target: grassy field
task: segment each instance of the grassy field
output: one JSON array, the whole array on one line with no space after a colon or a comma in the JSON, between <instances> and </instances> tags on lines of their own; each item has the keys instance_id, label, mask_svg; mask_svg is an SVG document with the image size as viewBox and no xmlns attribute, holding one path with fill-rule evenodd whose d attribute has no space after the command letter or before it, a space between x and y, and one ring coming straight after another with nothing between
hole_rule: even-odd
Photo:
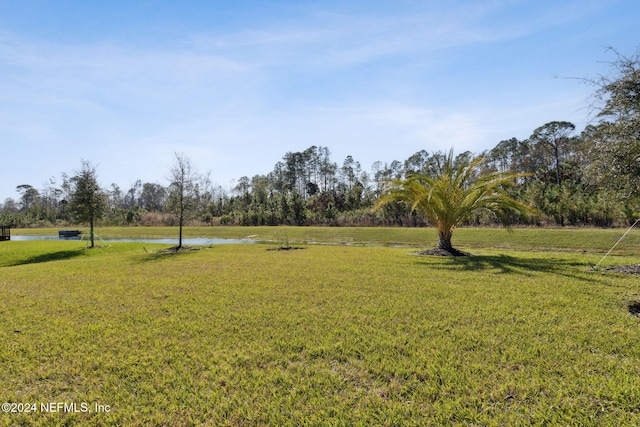
<instances>
[{"instance_id":1,"label":"grassy field","mask_svg":"<svg viewBox=\"0 0 640 427\"><path fill-rule=\"evenodd\" d=\"M185 253L163 254L153 251L161 246L137 243L113 243L108 247L88 251L79 241L13 241L0 243L0 401L16 403L7 408L26 411L24 404L35 404L35 413L0 413L0 425L164 425L168 426L427 425L640 425L640 320L629 313L629 305L640 301L638 277L590 269L625 230L458 230L453 241L476 256L456 259L415 256L415 247L432 247L436 240L434 230L289 228L285 231L303 250L267 251L277 244L219 245ZM257 235L257 239L278 241L282 228L223 228L187 229L187 236L236 238ZM635 230L604 264L608 265L637 263L639 238ZM134 228L97 230L105 237L162 236L174 230ZM350 245L310 245L310 241ZM33 230L14 230L14 234L34 234Z\"/></svg>"},{"instance_id":2,"label":"grassy field","mask_svg":"<svg viewBox=\"0 0 640 427\"><path fill-rule=\"evenodd\" d=\"M438 240L437 232L431 228L336 227L253 227L225 226L223 227L188 227L184 229L184 237L224 238L233 239L250 237L255 240L265 242L280 242L285 235L294 243L311 243L416 247L434 247ZM489 229L483 228L460 228L454 233L453 244L467 249L484 248L546 251L550 250L575 252L580 251L604 253L624 234L624 229L565 228L559 229L535 228L526 228L509 230L500 228ZM177 239L178 227L105 227L95 230L102 239L117 238L148 238L173 237ZM619 254L640 254L640 230L633 230L615 251ZM44 229L20 229L12 230L12 235L57 235L58 229ZM87 234L89 230L80 228Z\"/></svg>"}]
</instances>

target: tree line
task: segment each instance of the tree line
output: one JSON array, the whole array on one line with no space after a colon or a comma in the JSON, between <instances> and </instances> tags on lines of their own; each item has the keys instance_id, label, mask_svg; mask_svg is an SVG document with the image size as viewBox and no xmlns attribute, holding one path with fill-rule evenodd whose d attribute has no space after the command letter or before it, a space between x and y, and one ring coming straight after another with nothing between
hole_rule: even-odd
<instances>
[{"instance_id":1,"label":"tree line","mask_svg":"<svg viewBox=\"0 0 640 427\"><path fill-rule=\"evenodd\" d=\"M101 220L104 225L176 225L180 222L216 225L309 225L418 226L427 224L425 218L416 214L409 204L395 201L376 210L372 209L393 180L406 179L414 175L432 176L447 153L421 150L406 159L374 163L367 172L354 157L348 156L341 162L334 161L328 147L312 146L300 152L286 152L270 173L239 177L234 188L223 188L212 183L210 175L192 173L187 212L175 215L175 178L166 185L137 181L126 191L114 184L100 190L105 202ZM513 224L533 225L610 226L629 222L639 209L640 163L640 54L626 57L614 51L616 58L611 64L612 75L583 80L595 87L591 105L594 121L579 133L572 122L554 121L538 126L527 139L510 138L498 142L494 148L478 154L484 158L477 173L511 172L517 175L513 184L503 189L510 197L535 208L539 215L514 214L508 221ZM19 200L7 198L0 206L0 223L18 226L61 226L82 219L69 207L76 192L79 172L51 181L39 189L29 184L18 185ZM467 220L467 224L488 225L496 223L496 218L481 213ZM473 152L458 153L458 160L475 156Z\"/></svg>"}]
</instances>

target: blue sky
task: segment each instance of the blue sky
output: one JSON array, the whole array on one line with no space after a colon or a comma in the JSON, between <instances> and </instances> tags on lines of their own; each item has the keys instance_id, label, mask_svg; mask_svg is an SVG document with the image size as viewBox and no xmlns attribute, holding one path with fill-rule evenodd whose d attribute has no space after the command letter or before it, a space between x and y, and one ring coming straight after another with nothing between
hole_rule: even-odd
<instances>
[{"instance_id":1,"label":"blue sky","mask_svg":"<svg viewBox=\"0 0 640 427\"><path fill-rule=\"evenodd\" d=\"M594 89L571 77L593 77L611 72L606 62L616 58L605 50L609 45L630 56L640 45L640 1L617 0L363 1L187 1L64 1L0 0L0 143L4 165L0 169L0 202L8 197L19 198L14 187L26 183L38 188L64 172L72 175L84 159L96 165L100 182L106 187L115 182L125 192L136 179L165 185L177 151L186 154L201 172L211 172L212 181L229 188L237 177L268 173L287 151L300 151L312 145L329 147L334 161L340 163L350 154L368 171L375 161L403 160L420 149L482 152L506 138L527 138L535 128L553 120L570 120L581 130L590 119L589 98Z\"/></svg>"}]
</instances>

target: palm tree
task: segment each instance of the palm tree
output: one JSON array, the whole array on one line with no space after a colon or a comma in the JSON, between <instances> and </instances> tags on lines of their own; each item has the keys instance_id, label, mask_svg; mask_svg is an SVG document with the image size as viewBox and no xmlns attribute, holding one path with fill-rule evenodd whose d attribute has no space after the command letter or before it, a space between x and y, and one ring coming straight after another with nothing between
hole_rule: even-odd
<instances>
[{"instance_id":1,"label":"palm tree","mask_svg":"<svg viewBox=\"0 0 640 427\"><path fill-rule=\"evenodd\" d=\"M481 211L490 212L502 223L506 225L508 212L516 212L524 214L535 214L535 210L529 206L510 197L505 191L506 187L515 185L517 179L528 175L510 172L486 171L480 169L485 160L485 156L462 155L454 158L452 149L447 156L433 156L434 162L431 174L414 174L402 179L391 180L387 182L387 190L374 207L374 211L388 203L395 201L405 202L416 212L425 216L427 220L437 228L439 235L438 248L453 254L460 253L452 247L451 240L455 228Z\"/></svg>"}]
</instances>

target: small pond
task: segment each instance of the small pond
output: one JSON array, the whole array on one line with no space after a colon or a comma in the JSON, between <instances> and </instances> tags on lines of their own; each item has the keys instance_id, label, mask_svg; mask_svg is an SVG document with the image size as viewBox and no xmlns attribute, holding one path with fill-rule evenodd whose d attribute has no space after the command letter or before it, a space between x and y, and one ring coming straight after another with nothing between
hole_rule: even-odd
<instances>
[{"instance_id":1,"label":"small pond","mask_svg":"<svg viewBox=\"0 0 640 427\"><path fill-rule=\"evenodd\" d=\"M211 238L183 238L182 242L186 245L201 245L224 244L241 244L254 243L254 241L249 239L233 239ZM178 245L178 238L118 238L102 239L96 238L95 241L114 242L134 242L147 243L170 244ZM10 239L15 241L36 240L82 240L78 237L66 238L61 238L57 236L43 236L13 235Z\"/></svg>"}]
</instances>

